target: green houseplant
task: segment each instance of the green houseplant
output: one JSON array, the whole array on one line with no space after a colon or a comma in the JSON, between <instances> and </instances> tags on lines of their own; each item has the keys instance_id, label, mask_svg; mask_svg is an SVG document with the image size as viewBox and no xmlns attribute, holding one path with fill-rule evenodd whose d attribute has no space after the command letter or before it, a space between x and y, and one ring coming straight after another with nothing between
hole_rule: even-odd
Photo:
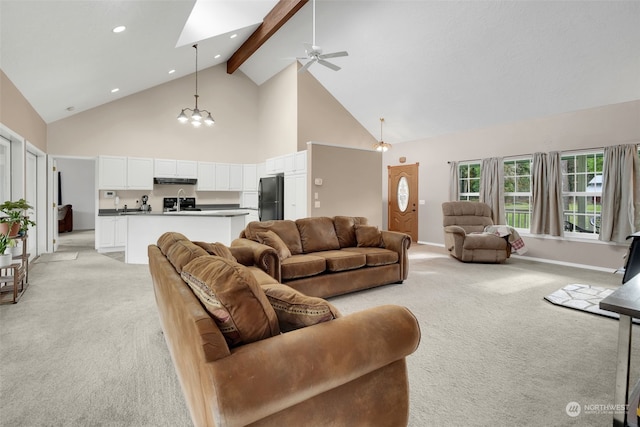
<instances>
[{"instance_id":1,"label":"green houseplant","mask_svg":"<svg viewBox=\"0 0 640 427\"><path fill-rule=\"evenodd\" d=\"M6 253L7 248L15 246L15 240L9 237L8 233L4 234L0 234L0 267L5 267L10 265L12 260L13 255L10 253Z\"/></svg>"},{"instance_id":2,"label":"green houseplant","mask_svg":"<svg viewBox=\"0 0 640 427\"><path fill-rule=\"evenodd\" d=\"M16 201L6 201L0 204L0 213L4 214L0 218L0 225L5 224L5 227L0 228L0 233L7 233L7 235L12 236L26 232L30 226L36 226L35 222L30 220L25 214L27 209L32 209L32 206L24 199L22 198Z\"/></svg>"}]
</instances>

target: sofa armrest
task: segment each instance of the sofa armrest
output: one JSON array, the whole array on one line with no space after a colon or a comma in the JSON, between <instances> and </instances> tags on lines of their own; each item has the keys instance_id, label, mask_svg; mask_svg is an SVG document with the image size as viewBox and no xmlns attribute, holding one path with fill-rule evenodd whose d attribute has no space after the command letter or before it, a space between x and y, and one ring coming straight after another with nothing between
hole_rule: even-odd
<instances>
[{"instance_id":1,"label":"sofa armrest","mask_svg":"<svg viewBox=\"0 0 640 427\"><path fill-rule=\"evenodd\" d=\"M242 260L246 260L247 254L246 250L251 251L253 259L253 264L264 271L280 283L281 281L281 268L280 259L276 250L271 247L246 238L239 238L232 241L230 249L231 251L241 264L248 265L243 262L235 255L234 251L240 251L239 254Z\"/></svg>"},{"instance_id":2,"label":"sofa armrest","mask_svg":"<svg viewBox=\"0 0 640 427\"><path fill-rule=\"evenodd\" d=\"M406 308L393 305L386 305L365 310L330 321L283 334L236 348L229 356L210 363L210 383L218 385L210 396L217 396L211 403L220 411L219 425L246 425L337 387L406 357L417 349L420 339L419 325L413 314Z\"/></svg>"},{"instance_id":3,"label":"sofa armrest","mask_svg":"<svg viewBox=\"0 0 640 427\"><path fill-rule=\"evenodd\" d=\"M466 235L466 231L461 227L456 225L444 226L444 233L445 247L449 252L453 252L453 254L456 258L461 259L464 242Z\"/></svg>"},{"instance_id":4,"label":"sofa armrest","mask_svg":"<svg viewBox=\"0 0 640 427\"><path fill-rule=\"evenodd\" d=\"M411 237L407 234L398 232L383 230L381 233L385 248L397 252L401 270L402 281L406 279L408 275L409 266L408 257L408 250L411 244Z\"/></svg>"}]
</instances>

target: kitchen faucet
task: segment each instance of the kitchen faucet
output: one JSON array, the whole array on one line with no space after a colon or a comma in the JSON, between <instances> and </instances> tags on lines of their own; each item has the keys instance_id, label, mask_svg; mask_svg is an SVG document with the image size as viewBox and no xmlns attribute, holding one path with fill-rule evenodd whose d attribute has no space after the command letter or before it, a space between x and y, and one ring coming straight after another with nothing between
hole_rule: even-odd
<instances>
[{"instance_id":1,"label":"kitchen faucet","mask_svg":"<svg viewBox=\"0 0 640 427\"><path fill-rule=\"evenodd\" d=\"M185 192L184 189L180 188L177 193L177 204L176 209L177 207L177 212L180 212L180 196L181 192L184 196Z\"/></svg>"}]
</instances>

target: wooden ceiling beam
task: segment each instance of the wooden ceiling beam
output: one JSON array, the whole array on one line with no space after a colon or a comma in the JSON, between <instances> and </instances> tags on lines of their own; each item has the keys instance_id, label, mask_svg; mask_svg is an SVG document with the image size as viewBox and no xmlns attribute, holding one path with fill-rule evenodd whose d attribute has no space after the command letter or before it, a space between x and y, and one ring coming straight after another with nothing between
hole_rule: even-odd
<instances>
[{"instance_id":1,"label":"wooden ceiling beam","mask_svg":"<svg viewBox=\"0 0 640 427\"><path fill-rule=\"evenodd\" d=\"M280 28L299 10L309 1L307 0L280 0L274 7L265 17L263 21L259 26L245 42L230 58L227 62L227 73L232 74L276 32Z\"/></svg>"}]
</instances>

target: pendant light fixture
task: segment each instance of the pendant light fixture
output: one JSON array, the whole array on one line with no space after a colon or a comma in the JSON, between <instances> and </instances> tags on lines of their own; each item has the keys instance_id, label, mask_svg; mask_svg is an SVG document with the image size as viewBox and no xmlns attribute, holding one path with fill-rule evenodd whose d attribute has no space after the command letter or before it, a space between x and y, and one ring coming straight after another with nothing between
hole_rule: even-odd
<instances>
[{"instance_id":1,"label":"pendant light fixture","mask_svg":"<svg viewBox=\"0 0 640 427\"><path fill-rule=\"evenodd\" d=\"M198 45L194 44L192 47L196 49L196 58L195 79L196 83L195 88L195 109L185 108L183 109L177 119L182 123L186 123L189 119L194 127L199 127L203 122L209 126L213 125L215 122L211 115L210 111L204 110L200 110L198 107L198 66L197 62L198 58ZM192 112L190 119L185 113L187 110ZM202 112L207 114L206 118L203 119Z\"/></svg>"},{"instance_id":2,"label":"pendant light fixture","mask_svg":"<svg viewBox=\"0 0 640 427\"><path fill-rule=\"evenodd\" d=\"M380 125L381 129L380 133L381 137L380 136L380 141L373 145L373 148L377 151L381 152L385 152L389 150L391 148L391 144L384 142L382 136L382 129L384 121L384 118L380 118Z\"/></svg>"}]
</instances>

